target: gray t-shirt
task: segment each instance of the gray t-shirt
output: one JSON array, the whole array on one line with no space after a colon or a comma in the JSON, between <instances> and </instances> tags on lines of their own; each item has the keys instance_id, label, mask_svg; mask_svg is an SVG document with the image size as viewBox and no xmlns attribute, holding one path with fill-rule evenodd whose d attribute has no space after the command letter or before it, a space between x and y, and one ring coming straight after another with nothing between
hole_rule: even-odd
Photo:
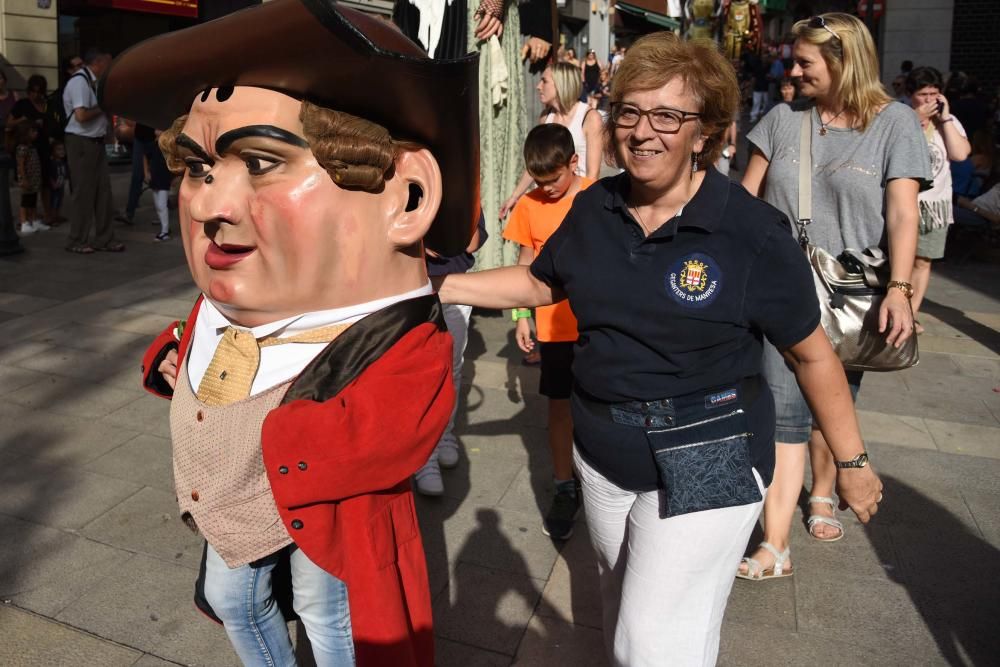
<instances>
[{"instance_id":1,"label":"gray t-shirt","mask_svg":"<svg viewBox=\"0 0 1000 667\"><path fill-rule=\"evenodd\" d=\"M889 103L873 120L866 131L829 127L825 136L819 136L819 120L811 99L775 106L748 134L748 139L769 161L763 199L783 212L793 221L798 219L800 123L804 113L812 114L812 221L807 230L812 243L837 256L846 248L861 249L875 245L886 246L884 217L887 181L899 178L920 179L922 189L930 178L928 148L916 115L910 107L894 102Z\"/></svg>"}]
</instances>

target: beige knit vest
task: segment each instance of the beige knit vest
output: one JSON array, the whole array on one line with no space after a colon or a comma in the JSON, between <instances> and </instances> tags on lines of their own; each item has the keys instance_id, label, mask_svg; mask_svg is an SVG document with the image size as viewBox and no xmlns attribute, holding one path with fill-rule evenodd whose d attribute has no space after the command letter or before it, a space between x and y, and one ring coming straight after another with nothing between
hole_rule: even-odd
<instances>
[{"instance_id":1,"label":"beige knit vest","mask_svg":"<svg viewBox=\"0 0 1000 667\"><path fill-rule=\"evenodd\" d=\"M175 488L182 517L190 524L189 518L195 521L197 528L230 568L241 566L271 554L292 542L277 510L263 463L261 444L261 431L265 416L279 405L292 381L287 382L230 405L213 407L200 402L190 385L186 370L182 366L176 385L170 412Z\"/></svg>"}]
</instances>

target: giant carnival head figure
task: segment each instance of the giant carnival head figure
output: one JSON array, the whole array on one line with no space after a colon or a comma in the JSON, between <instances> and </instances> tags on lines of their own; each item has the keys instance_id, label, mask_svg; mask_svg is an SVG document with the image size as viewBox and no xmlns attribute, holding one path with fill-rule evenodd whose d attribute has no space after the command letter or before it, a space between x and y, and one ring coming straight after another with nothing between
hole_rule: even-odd
<instances>
[{"instance_id":1,"label":"giant carnival head figure","mask_svg":"<svg viewBox=\"0 0 1000 667\"><path fill-rule=\"evenodd\" d=\"M178 209L184 248L195 283L234 323L252 327L306 312L347 306L413 290L427 283L421 242L440 254L455 255L464 249L479 213L477 64L474 57L436 62L389 24L325 0L276 0L187 29L148 40L117 57L100 83L102 107L164 131L159 139L170 169L182 174Z\"/></svg>"}]
</instances>

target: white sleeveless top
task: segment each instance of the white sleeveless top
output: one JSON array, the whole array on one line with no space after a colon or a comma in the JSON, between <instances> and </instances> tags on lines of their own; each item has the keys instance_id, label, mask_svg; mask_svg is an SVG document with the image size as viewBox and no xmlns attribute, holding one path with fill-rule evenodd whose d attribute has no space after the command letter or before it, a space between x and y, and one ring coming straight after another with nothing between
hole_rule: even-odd
<instances>
[{"instance_id":1,"label":"white sleeveless top","mask_svg":"<svg viewBox=\"0 0 1000 667\"><path fill-rule=\"evenodd\" d=\"M579 158L576 173L581 176L586 175L587 153L586 139L584 135L583 127L584 119L589 108L587 104L579 101L574 108L574 112L567 126L573 138L576 152ZM551 113L545 117L544 123L547 124L555 122L555 113Z\"/></svg>"}]
</instances>

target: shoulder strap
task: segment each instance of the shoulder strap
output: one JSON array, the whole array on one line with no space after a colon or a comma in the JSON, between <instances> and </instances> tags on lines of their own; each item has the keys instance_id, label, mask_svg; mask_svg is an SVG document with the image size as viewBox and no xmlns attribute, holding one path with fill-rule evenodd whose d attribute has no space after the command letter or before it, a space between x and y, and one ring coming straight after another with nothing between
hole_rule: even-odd
<instances>
[{"instance_id":1,"label":"shoulder strap","mask_svg":"<svg viewBox=\"0 0 1000 667\"><path fill-rule=\"evenodd\" d=\"M797 224L799 232L799 242L804 245L810 242L805 227L812 222L811 215L812 193L811 194L812 176L811 142L812 126L812 109L807 109L803 114L800 125L799 171L798 208Z\"/></svg>"}]
</instances>

